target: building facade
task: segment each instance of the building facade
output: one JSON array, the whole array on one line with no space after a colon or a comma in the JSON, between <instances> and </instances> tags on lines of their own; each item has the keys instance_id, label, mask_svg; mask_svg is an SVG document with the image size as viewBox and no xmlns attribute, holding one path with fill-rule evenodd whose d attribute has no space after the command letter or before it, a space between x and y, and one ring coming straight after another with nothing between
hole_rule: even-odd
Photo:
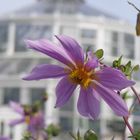
<instances>
[{"instance_id":1,"label":"building facade","mask_svg":"<svg viewBox=\"0 0 140 140\"><path fill-rule=\"evenodd\" d=\"M14 113L7 107L10 100L12 100L24 104L28 103L30 104L39 99L46 91L49 95L49 99L45 106L46 124L52 123L59 123L62 128L62 134L63 139L69 139L68 131L76 131L79 129L83 132L92 127L98 134L101 140L110 140L113 135L118 136L118 140L121 140L122 132L125 129L121 118L115 117L107 105L103 101L101 104L101 114L98 120L94 121L83 118L77 113L76 105L78 96L77 92L63 108L59 109L54 109L55 101L55 87L58 80L45 80L28 82L21 80L22 77L38 64L47 63L58 63L44 55L32 51L27 49L24 40L29 39L37 39L46 38L56 42L54 35L64 34L73 37L80 43L84 50L90 47L94 50L102 48L105 52L104 61L111 65L112 60L121 55L123 55L126 61L130 58L137 65L140 61L140 39L135 36L135 28L126 22L118 18L104 12L91 7L83 0L41 0L30 6L16 11L8 15L0 17L0 133L3 135L10 135L15 140L19 140L23 131L26 126L21 125L11 128L7 125L9 120L18 117L17 114ZM135 127L140 126L140 119L139 114L134 114L131 120ZM140 80L140 72L133 76L138 80Z\"/></svg>"}]
</instances>

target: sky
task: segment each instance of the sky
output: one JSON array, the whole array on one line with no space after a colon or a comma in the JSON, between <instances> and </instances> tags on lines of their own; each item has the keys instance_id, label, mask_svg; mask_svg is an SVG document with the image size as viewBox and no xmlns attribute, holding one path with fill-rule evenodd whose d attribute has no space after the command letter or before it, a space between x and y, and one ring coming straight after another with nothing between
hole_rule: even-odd
<instances>
[{"instance_id":1,"label":"sky","mask_svg":"<svg viewBox=\"0 0 140 140\"><path fill-rule=\"evenodd\" d=\"M131 6L127 3L127 0L86 0L88 4L92 5L91 6L106 12L111 13L111 14L128 21L129 22L133 24L135 24L136 19L137 15L138 12ZM9 13L17 9L19 9L35 2L35 0L0 0L0 14L7 13ZM140 0L130 0L128 1L133 2L140 10Z\"/></svg>"}]
</instances>

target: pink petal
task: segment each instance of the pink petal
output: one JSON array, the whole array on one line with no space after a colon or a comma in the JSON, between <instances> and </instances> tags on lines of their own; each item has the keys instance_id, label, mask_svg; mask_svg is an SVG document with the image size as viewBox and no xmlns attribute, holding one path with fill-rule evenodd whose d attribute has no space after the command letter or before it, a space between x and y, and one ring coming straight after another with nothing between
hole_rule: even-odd
<instances>
[{"instance_id":1,"label":"pink petal","mask_svg":"<svg viewBox=\"0 0 140 140\"><path fill-rule=\"evenodd\" d=\"M66 65L71 66L73 66L73 62L72 61L63 48L60 46L59 47L47 40L38 40L34 41L28 40L26 42L27 46L31 49L33 49L40 52L45 54L61 62Z\"/></svg>"},{"instance_id":2,"label":"pink petal","mask_svg":"<svg viewBox=\"0 0 140 140\"><path fill-rule=\"evenodd\" d=\"M130 86L134 85L135 83L134 81L128 80L124 74L119 70L109 67L107 67L103 69L97 72L96 71L96 75L98 78L100 83L104 86L114 90L121 90Z\"/></svg>"},{"instance_id":3,"label":"pink petal","mask_svg":"<svg viewBox=\"0 0 140 140\"><path fill-rule=\"evenodd\" d=\"M22 115L24 114L24 110L22 106L19 104L15 102L11 101L10 102L10 107L16 112Z\"/></svg>"},{"instance_id":4,"label":"pink petal","mask_svg":"<svg viewBox=\"0 0 140 140\"><path fill-rule=\"evenodd\" d=\"M98 67L99 63L99 62L96 56L93 55L92 51L89 51L88 54L88 60L85 65L88 70L94 69Z\"/></svg>"},{"instance_id":5,"label":"pink petal","mask_svg":"<svg viewBox=\"0 0 140 140\"><path fill-rule=\"evenodd\" d=\"M100 112L100 107L99 98L96 92L97 91L94 91L92 87L87 88L89 89L85 89L81 88L80 91L80 93L77 106L79 113L83 116L88 117L92 119L94 119L98 118L98 116Z\"/></svg>"},{"instance_id":6,"label":"pink petal","mask_svg":"<svg viewBox=\"0 0 140 140\"><path fill-rule=\"evenodd\" d=\"M126 104L122 98L115 92L113 90L109 90L111 89L105 87L96 81L93 81L95 85L96 88L95 89L98 93L106 102L118 116L128 116L129 112L128 114L128 109Z\"/></svg>"},{"instance_id":7,"label":"pink petal","mask_svg":"<svg viewBox=\"0 0 140 140\"><path fill-rule=\"evenodd\" d=\"M77 85L71 82L68 78L69 77L63 77L65 78L61 79L56 88L56 95L57 99L55 107L56 105L56 107L60 107L64 105L69 99L73 93L76 88Z\"/></svg>"},{"instance_id":8,"label":"pink petal","mask_svg":"<svg viewBox=\"0 0 140 140\"><path fill-rule=\"evenodd\" d=\"M17 119L10 122L9 125L12 126L14 126L22 123L26 120L23 118L19 119Z\"/></svg>"},{"instance_id":9,"label":"pink petal","mask_svg":"<svg viewBox=\"0 0 140 140\"><path fill-rule=\"evenodd\" d=\"M84 62L84 53L82 49L78 43L79 42L77 42L72 38L67 36L61 35L60 36L56 36L56 37L61 43L64 48L68 54L76 64L83 64Z\"/></svg>"},{"instance_id":10,"label":"pink petal","mask_svg":"<svg viewBox=\"0 0 140 140\"><path fill-rule=\"evenodd\" d=\"M63 76L67 74L66 70L64 68L57 65L41 64L43 65L39 65L34 68L31 72L31 73L22 79L27 80L36 80L50 78L57 78Z\"/></svg>"}]
</instances>

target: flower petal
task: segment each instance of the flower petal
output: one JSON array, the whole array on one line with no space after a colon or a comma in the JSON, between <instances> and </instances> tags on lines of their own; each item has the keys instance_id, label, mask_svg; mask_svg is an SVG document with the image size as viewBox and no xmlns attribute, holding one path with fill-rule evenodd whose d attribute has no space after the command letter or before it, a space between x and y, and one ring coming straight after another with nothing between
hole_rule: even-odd
<instances>
[{"instance_id":1,"label":"flower petal","mask_svg":"<svg viewBox=\"0 0 140 140\"><path fill-rule=\"evenodd\" d=\"M59 35L61 36L56 36L56 37L61 43L64 48L68 54L76 64L83 64L84 62L84 53L82 49L78 43L79 42L76 42L73 38L63 35Z\"/></svg>"},{"instance_id":2,"label":"flower petal","mask_svg":"<svg viewBox=\"0 0 140 140\"><path fill-rule=\"evenodd\" d=\"M15 102L11 101L10 102L10 107L16 112L22 115L24 114L24 110L22 106L19 104Z\"/></svg>"},{"instance_id":3,"label":"flower petal","mask_svg":"<svg viewBox=\"0 0 140 140\"><path fill-rule=\"evenodd\" d=\"M97 91L94 91L92 87L87 88L89 89L85 89L81 88L80 91L80 93L77 106L78 110L80 114L86 117L88 117L92 119L96 119L98 116L100 111L100 107L99 98L96 92Z\"/></svg>"},{"instance_id":4,"label":"flower petal","mask_svg":"<svg viewBox=\"0 0 140 140\"><path fill-rule=\"evenodd\" d=\"M17 119L10 122L9 124L10 126L14 126L18 124L22 123L26 120L23 118L19 119Z\"/></svg>"},{"instance_id":5,"label":"flower petal","mask_svg":"<svg viewBox=\"0 0 140 140\"><path fill-rule=\"evenodd\" d=\"M36 80L48 78L57 78L63 76L67 74L67 72L64 68L57 65L41 64L43 65L39 65L34 68L29 75L23 78L25 80Z\"/></svg>"},{"instance_id":6,"label":"flower petal","mask_svg":"<svg viewBox=\"0 0 140 140\"><path fill-rule=\"evenodd\" d=\"M56 88L56 95L57 99L55 107L60 107L64 105L69 99L76 88L77 85L71 82L68 78L69 77L63 77L65 78L61 79Z\"/></svg>"},{"instance_id":7,"label":"flower petal","mask_svg":"<svg viewBox=\"0 0 140 140\"><path fill-rule=\"evenodd\" d=\"M0 136L0 140L10 140L10 138L2 136Z\"/></svg>"},{"instance_id":8,"label":"flower petal","mask_svg":"<svg viewBox=\"0 0 140 140\"><path fill-rule=\"evenodd\" d=\"M98 68L99 62L96 56L93 55L92 51L89 51L87 54L88 61L87 61L85 65L88 70L95 69L97 66Z\"/></svg>"},{"instance_id":9,"label":"flower petal","mask_svg":"<svg viewBox=\"0 0 140 140\"><path fill-rule=\"evenodd\" d=\"M119 70L109 67L107 67L105 68L100 71L96 72L96 74L95 74L98 78L100 83L104 86L110 88L114 90L121 90L127 87L131 86L135 84L135 82L127 79L125 75Z\"/></svg>"},{"instance_id":10,"label":"flower petal","mask_svg":"<svg viewBox=\"0 0 140 140\"><path fill-rule=\"evenodd\" d=\"M73 66L73 62L72 61L63 48L60 46L59 47L47 40L34 40L36 41L27 40L26 42L27 46L31 49L33 49L40 52L45 54L61 62L66 65L71 66Z\"/></svg>"},{"instance_id":11,"label":"flower petal","mask_svg":"<svg viewBox=\"0 0 140 140\"><path fill-rule=\"evenodd\" d=\"M105 87L96 81L93 81L95 85L95 89L98 93L106 102L118 116L127 116L129 115L127 106L123 99L115 92L113 90L109 90L111 89Z\"/></svg>"}]
</instances>

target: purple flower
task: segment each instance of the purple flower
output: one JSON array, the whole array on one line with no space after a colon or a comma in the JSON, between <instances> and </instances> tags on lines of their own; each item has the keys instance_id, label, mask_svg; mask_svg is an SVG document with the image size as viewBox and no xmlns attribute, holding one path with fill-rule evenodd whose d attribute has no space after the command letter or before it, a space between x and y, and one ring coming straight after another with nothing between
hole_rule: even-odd
<instances>
[{"instance_id":1,"label":"purple flower","mask_svg":"<svg viewBox=\"0 0 140 140\"><path fill-rule=\"evenodd\" d=\"M10 140L10 138L8 137L0 136L0 140Z\"/></svg>"},{"instance_id":2,"label":"purple flower","mask_svg":"<svg viewBox=\"0 0 140 140\"><path fill-rule=\"evenodd\" d=\"M9 125L12 126L14 126L21 123L24 123L26 119L26 116L25 115L23 106L15 102L11 101L10 104L10 106L13 110L14 111L20 115L21 117L17 119L10 121Z\"/></svg>"},{"instance_id":3,"label":"purple flower","mask_svg":"<svg viewBox=\"0 0 140 140\"><path fill-rule=\"evenodd\" d=\"M94 119L98 117L100 110L99 104L101 96L116 114L120 116L128 116L128 110L126 105L122 98L117 94L116 90L121 90L129 86L131 86L135 83L132 81L127 79L123 73L119 70L109 67L104 68L99 70L97 69L99 65L97 58L93 56L91 52L88 53L88 59L84 60L84 53L79 44L73 39L67 36L60 35L55 37L60 41L60 45L56 45L52 43L47 40L40 40L34 41L28 40L27 45L28 47L35 50L47 55L61 62L65 66L46 64L39 65L34 68L29 75L23 78L25 80L36 80L48 78L63 78L59 82L56 88L56 95L57 99L55 107L60 107L64 105L69 99L78 85L80 86L80 92L77 107L80 114L87 117Z\"/></svg>"},{"instance_id":4,"label":"purple flower","mask_svg":"<svg viewBox=\"0 0 140 140\"><path fill-rule=\"evenodd\" d=\"M27 125L27 131L31 133L34 138L41 136L46 138L47 137L46 134L45 134L43 129L45 128L45 124L44 115L41 111L33 112L31 107L26 107L22 106L19 104L14 102L10 102L10 105L13 110L18 113L21 117L20 119L16 119L10 122L9 124L10 126L14 126L21 123L26 123Z\"/></svg>"}]
</instances>

